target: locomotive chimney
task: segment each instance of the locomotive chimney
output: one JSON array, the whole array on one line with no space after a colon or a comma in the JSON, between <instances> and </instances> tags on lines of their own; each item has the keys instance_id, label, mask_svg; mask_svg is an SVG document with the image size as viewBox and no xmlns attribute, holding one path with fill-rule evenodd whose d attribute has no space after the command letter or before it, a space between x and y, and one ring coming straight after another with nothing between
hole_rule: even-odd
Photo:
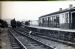
<instances>
[{"instance_id":1,"label":"locomotive chimney","mask_svg":"<svg viewBox=\"0 0 75 49\"><path fill-rule=\"evenodd\" d=\"M72 8L74 6L71 4L70 3L69 8Z\"/></svg>"},{"instance_id":2,"label":"locomotive chimney","mask_svg":"<svg viewBox=\"0 0 75 49\"><path fill-rule=\"evenodd\" d=\"M62 11L62 8L59 8L59 11Z\"/></svg>"}]
</instances>

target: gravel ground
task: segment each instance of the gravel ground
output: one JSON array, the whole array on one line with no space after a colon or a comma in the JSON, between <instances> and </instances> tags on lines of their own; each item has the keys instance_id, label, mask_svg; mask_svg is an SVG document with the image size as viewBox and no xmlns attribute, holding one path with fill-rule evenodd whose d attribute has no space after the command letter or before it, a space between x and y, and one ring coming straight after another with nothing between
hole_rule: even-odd
<instances>
[{"instance_id":1,"label":"gravel ground","mask_svg":"<svg viewBox=\"0 0 75 49\"><path fill-rule=\"evenodd\" d=\"M12 49L12 46L11 48L10 43L7 30L9 29L5 28L3 29L1 29L0 39L1 39L0 43L1 47L0 49Z\"/></svg>"},{"instance_id":2,"label":"gravel ground","mask_svg":"<svg viewBox=\"0 0 75 49\"><path fill-rule=\"evenodd\" d=\"M45 39L34 36L29 36L32 38L38 40L36 41L40 41L40 42L45 44L55 49L75 49L75 47L68 46L61 43L56 42L48 40L45 40Z\"/></svg>"},{"instance_id":3,"label":"gravel ground","mask_svg":"<svg viewBox=\"0 0 75 49\"><path fill-rule=\"evenodd\" d=\"M1 27L0 29L0 49L1 49Z\"/></svg>"},{"instance_id":4,"label":"gravel ground","mask_svg":"<svg viewBox=\"0 0 75 49\"><path fill-rule=\"evenodd\" d=\"M28 38L18 34L14 32L13 33L13 34L15 37L19 39L19 41L21 41L24 46L26 46L27 49L49 49L49 48L37 43L37 42L34 41Z\"/></svg>"}]
</instances>

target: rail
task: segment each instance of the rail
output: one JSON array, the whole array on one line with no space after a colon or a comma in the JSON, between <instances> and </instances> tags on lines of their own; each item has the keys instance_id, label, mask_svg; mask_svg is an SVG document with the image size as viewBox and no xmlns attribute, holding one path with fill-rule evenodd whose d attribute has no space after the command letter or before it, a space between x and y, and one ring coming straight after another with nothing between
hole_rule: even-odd
<instances>
[{"instance_id":1,"label":"rail","mask_svg":"<svg viewBox=\"0 0 75 49\"><path fill-rule=\"evenodd\" d=\"M9 31L14 38L15 38L22 48L23 49L27 49L26 46L23 45L18 39L19 38L16 38L14 34L9 30Z\"/></svg>"},{"instance_id":2,"label":"rail","mask_svg":"<svg viewBox=\"0 0 75 49\"><path fill-rule=\"evenodd\" d=\"M38 36L36 35L34 36L34 39L32 34L29 36L27 36L44 44L47 44L49 46L53 48L53 47L46 43L43 43L43 41L41 40L40 41L38 39L46 39L46 40L50 40L58 43L59 42L59 43L62 43L62 45L67 45L67 46L71 46L74 47L75 45L73 46L73 43L70 42L70 43L66 41L65 43L64 41L60 40L61 41L53 40L53 39L45 38L45 37ZM24 34L25 32L23 32L21 33L22 35L26 35ZM23 28L19 28L23 30ZM38 37L36 38L36 37ZM37 38L39 38L37 39ZM26 30L26 29L25 29ZM19 31L19 30L18 30ZM20 31L21 32L21 31ZM41 38L40 37L41 37Z\"/></svg>"}]
</instances>

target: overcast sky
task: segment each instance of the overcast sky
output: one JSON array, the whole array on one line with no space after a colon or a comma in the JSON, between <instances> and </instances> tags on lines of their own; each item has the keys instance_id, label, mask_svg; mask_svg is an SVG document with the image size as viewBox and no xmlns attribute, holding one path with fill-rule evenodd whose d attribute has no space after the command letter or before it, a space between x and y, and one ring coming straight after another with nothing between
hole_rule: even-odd
<instances>
[{"instance_id":1,"label":"overcast sky","mask_svg":"<svg viewBox=\"0 0 75 49\"><path fill-rule=\"evenodd\" d=\"M43 1L45 2L41 1L37 2L29 1L31 2L25 1L26 2L22 1L24 2L19 1L21 2L2 2L2 19L11 19L15 18L17 20L21 20L19 21L26 20L38 20L38 16L39 17L43 15L47 14L58 11L60 9L58 8L63 8L64 9L69 7L69 4L73 4L73 6L75 6L75 2L73 1L45 1L47 2Z\"/></svg>"}]
</instances>

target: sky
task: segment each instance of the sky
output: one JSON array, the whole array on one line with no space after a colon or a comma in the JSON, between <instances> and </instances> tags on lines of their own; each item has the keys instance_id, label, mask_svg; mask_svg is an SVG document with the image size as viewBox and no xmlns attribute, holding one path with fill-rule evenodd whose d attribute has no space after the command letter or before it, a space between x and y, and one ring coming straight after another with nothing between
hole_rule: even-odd
<instances>
[{"instance_id":1,"label":"sky","mask_svg":"<svg viewBox=\"0 0 75 49\"><path fill-rule=\"evenodd\" d=\"M13 2L7 1L9 2L2 2L2 8L1 6L2 10L1 8L2 12L1 15L2 13L1 17L2 15L2 19L7 19L5 20L10 19L16 18L15 19L20 21L29 20L38 20L39 17L44 15L58 11L59 11L59 8L66 9L64 8L69 8L69 4L73 4L71 5L75 6L75 1L33 1L35 2L31 1L22 1L24 2L19 1L15 2L17 1L11 1Z\"/></svg>"}]
</instances>

